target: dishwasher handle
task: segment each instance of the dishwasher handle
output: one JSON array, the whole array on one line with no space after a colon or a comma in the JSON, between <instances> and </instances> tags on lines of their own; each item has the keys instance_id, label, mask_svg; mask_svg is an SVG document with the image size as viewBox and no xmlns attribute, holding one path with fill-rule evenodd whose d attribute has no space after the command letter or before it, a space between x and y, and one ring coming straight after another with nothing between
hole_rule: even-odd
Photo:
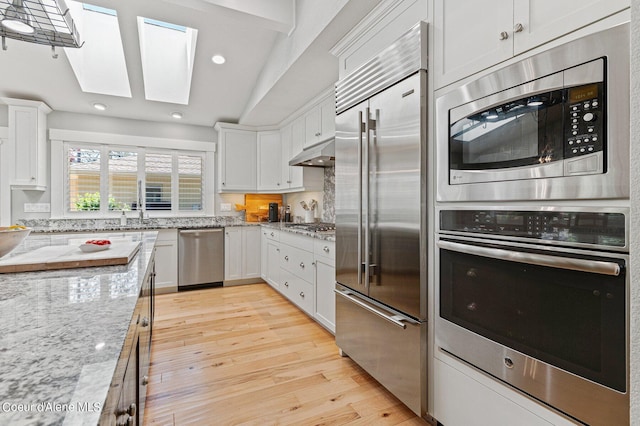
<instances>
[{"instance_id":1,"label":"dishwasher handle","mask_svg":"<svg viewBox=\"0 0 640 426\"><path fill-rule=\"evenodd\" d=\"M180 230L179 233L182 236L191 236L196 237L200 234L205 233L218 233L223 231L223 228L215 228L213 229L208 229L186 230Z\"/></svg>"}]
</instances>

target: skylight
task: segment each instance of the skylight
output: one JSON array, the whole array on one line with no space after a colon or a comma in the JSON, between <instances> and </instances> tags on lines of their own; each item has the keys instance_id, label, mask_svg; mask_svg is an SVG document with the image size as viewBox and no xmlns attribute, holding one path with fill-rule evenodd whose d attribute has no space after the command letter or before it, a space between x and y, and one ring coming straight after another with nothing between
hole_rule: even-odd
<instances>
[{"instance_id":1,"label":"skylight","mask_svg":"<svg viewBox=\"0 0 640 426\"><path fill-rule=\"evenodd\" d=\"M146 100L165 102L188 105L190 90L197 36L197 30L187 27L143 17L138 17L138 27L145 93Z\"/></svg>"},{"instance_id":2,"label":"skylight","mask_svg":"<svg viewBox=\"0 0 640 426\"><path fill-rule=\"evenodd\" d=\"M67 4L85 43L81 49L75 49L65 48L65 52L77 79L83 92L102 94L131 98L131 91L126 66L122 41L119 27L117 14L115 10L69 0Z\"/></svg>"}]
</instances>

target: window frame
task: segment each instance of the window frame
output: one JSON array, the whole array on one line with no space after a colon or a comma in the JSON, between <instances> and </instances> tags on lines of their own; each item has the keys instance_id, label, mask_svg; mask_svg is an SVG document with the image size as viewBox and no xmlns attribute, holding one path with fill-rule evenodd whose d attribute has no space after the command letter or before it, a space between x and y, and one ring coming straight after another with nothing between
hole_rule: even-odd
<instances>
[{"instance_id":1,"label":"window frame","mask_svg":"<svg viewBox=\"0 0 640 426\"><path fill-rule=\"evenodd\" d=\"M121 217L121 210L108 210L108 203L101 203L101 209L97 211L69 211L69 172L68 151L69 147L79 148L100 149L101 153L100 184L100 195L108 198L108 167L103 166L108 163L108 154L109 150L138 152L138 180L142 180L142 188L146 185L144 161L146 153L157 152L172 154L174 166L178 163L177 157L181 155L202 157L202 209L198 211L188 210L179 210L179 191L177 185L179 178L177 167L172 167L172 210L145 210L145 214L152 218L173 217L201 217L214 215L215 175L215 155L216 143L199 141L147 137L54 129L50 129L51 151L51 218L84 218L105 219ZM127 216L137 217L138 210L126 211Z\"/></svg>"}]
</instances>

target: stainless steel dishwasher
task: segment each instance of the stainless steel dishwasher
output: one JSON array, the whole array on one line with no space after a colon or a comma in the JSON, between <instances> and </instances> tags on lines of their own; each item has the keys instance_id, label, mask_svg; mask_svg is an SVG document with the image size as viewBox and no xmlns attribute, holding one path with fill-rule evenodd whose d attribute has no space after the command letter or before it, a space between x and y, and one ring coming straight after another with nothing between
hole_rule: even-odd
<instances>
[{"instance_id":1,"label":"stainless steel dishwasher","mask_svg":"<svg viewBox=\"0 0 640 426\"><path fill-rule=\"evenodd\" d=\"M214 228L212 229L192 229L179 231L179 240L178 255L179 259L178 270L178 291L207 287L222 286L224 278L224 228Z\"/></svg>"}]
</instances>

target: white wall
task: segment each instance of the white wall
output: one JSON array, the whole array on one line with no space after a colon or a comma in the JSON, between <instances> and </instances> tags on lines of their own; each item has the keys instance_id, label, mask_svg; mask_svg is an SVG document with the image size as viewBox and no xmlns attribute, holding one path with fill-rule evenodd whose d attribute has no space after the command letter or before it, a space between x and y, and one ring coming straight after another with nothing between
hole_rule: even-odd
<instances>
[{"instance_id":1,"label":"white wall","mask_svg":"<svg viewBox=\"0 0 640 426\"><path fill-rule=\"evenodd\" d=\"M217 141L217 134L213 127L197 126L169 123L149 122L137 120L122 119L95 115L81 114L54 111L47 116L47 127L49 128L96 132L140 136L211 142ZM8 221L12 223L19 219L45 219L50 217L50 213L24 213L24 203L51 203L51 190L50 185L45 192L16 190L11 191L11 217ZM0 127L7 118L7 106L0 106ZM216 214L219 210L220 196L216 196L214 203ZM51 156L50 147L48 147L47 162L50 175L50 160Z\"/></svg>"},{"instance_id":2,"label":"white wall","mask_svg":"<svg viewBox=\"0 0 640 426\"><path fill-rule=\"evenodd\" d=\"M630 128L631 140L630 176L631 186L630 202L631 208L630 233L630 264L629 271L631 280L630 299L631 306L630 313L631 344L630 353L630 361L631 425L640 424L640 282L634 278L640 275L640 218L640 159L640 104L637 100L640 95L640 0L632 0L631 15L631 88L630 104L631 112Z\"/></svg>"}]
</instances>

